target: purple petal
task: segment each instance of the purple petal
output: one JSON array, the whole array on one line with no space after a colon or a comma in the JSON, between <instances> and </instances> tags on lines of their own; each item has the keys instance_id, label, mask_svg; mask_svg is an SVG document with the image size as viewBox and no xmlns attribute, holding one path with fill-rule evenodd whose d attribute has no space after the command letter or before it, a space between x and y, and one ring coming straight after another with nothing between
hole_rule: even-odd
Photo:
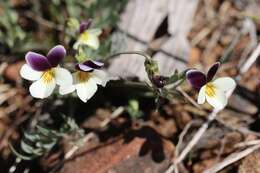
<instances>
[{"instance_id":1,"label":"purple petal","mask_svg":"<svg viewBox=\"0 0 260 173\"><path fill-rule=\"evenodd\" d=\"M88 60L83 63L83 64L90 67L94 69L100 69L103 65L104 67L104 63L98 61Z\"/></svg>"},{"instance_id":2,"label":"purple petal","mask_svg":"<svg viewBox=\"0 0 260 173\"><path fill-rule=\"evenodd\" d=\"M93 68L83 64L77 64L75 67L76 69L82 71L86 72L90 72L94 70Z\"/></svg>"},{"instance_id":3,"label":"purple petal","mask_svg":"<svg viewBox=\"0 0 260 173\"><path fill-rule=\"evenodd\" d=\"M90 19L85 21L84 21L80 23L79 32L82 33L89 28L92 22L92 20Z\"/></svg>"},{"instance_id":4,"label":"purple petal","mask_svg":"<svg viewBox=\"0 0 260 173\"><path fill-rule=\"evenodd\" d=\"M104 64L104 63L98 61L88 60L83 63L80 63L76 65L76 69L87 72L92 71L96 69L100 69Z\"/></svg>"},{"instance_id":5,"label":"purple petal","mask_svg":"<svg viewBox=\"0 0 260 173\"><path fill-rule=\"evenodd\" d=\"M190 70L186 73L186 77L189 82L194 88L199 89L204 85L206 84L206 78L205 74L197 70Z\"/></svg>"},{"instance_id":6,"label":"purple petal","mask_svg":"<svg viewBox=\"0 0 260 173\"><path fill-rule=\"evenodd\" d=\"M29 66L33 69L37 71L44 71L50 68L51 68L51 66L48 61L46 57L40 54L33 52L28 52L25 56L26 61Z\"/></svg>"},{"instance_id":7,"label":"purple petal","mask_svg":"<svg viewBox=\"0 0 260 173\"><path fill-rule=\"evenodd\" d=\"M220 62L216 62L216 63L212 65L208 71L207 76L207 82L211 81L214 77L219 68L220 64Z\"/></svg>"},{"instance_id":8,"label":"purple petal","mask_svg":"<svg viewBox=\"0 0 260 173\"><path fill-rule=\"evenodd\" d=\"M66 51L64 47L62 45L58 45L54 47L48 52L47 57L48 60L52 67L56 67L65 56L66 55Z\"/></svg>"},{"instance_id":9,"label":"purple petal","mask_svg":"<svg viewBox=\"0 0 260 173\"><path fill-rule=\"evenodd\" d=\"M82 63L80 63L76 65L76 69L87 72L92 71L96 69L100 69L104 64L104 63L97 61L88 60Z\"/></svg>"}]
</instances>

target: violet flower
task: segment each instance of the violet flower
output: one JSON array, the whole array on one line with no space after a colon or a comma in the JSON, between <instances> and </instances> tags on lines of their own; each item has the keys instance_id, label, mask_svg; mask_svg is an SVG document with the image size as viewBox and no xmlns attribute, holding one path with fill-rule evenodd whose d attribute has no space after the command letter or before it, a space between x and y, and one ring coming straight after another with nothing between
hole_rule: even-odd
<instances>
[{"instance_id":1,"label":"violet flower","mask_svg":"<svg viewBox=\"0 0 260 173\"><path fill-rule=\"evenodd\" d=\"M97 85L100 85L104 87L106 86L106 84L111 78L108 77L107 73L100 69L104 64L101 62L89 60L88 60L83 63L81 63L77 64L75 68L78 70L76 72L72 74L73 76L73 85L69 86L60 87L60 93L63 94L68 94L75 91L76 90L78 96L83 102L87 102L95 93L97 90Z\"/></svg>"},{"instance_id":2,"label":"violet flower","mask_svg":"<svg viewBox=\"0 0 260 173\"><path fill-rule=\"evenodd\" d=\"M91 20L89 20L87 21L81 22L79 29L80 35L78 39L74 45L73 44L73 48L77 50L80 47L78 46L84 45L88 46L93 49L98 49L100 44L98 36L103 32L99 29L89 29L89 28L91 24Z\"/></svg>"},{"instance_id":3,"label":"violet flower","mask_svg":"<svg viewBox=\"0 0 260 173\"><path fill-rule=\"evenodd\" d=\"M226 106L228 101L225 93L230 90L234 89L236 87L236 83L235 82L232 78L228 77L221 77L213 81L212 81L219 68L220 64L218 61L217 63L213 64L208 71L207 75L206 75L200 71L194 69L190 70L186 73L186 77L190 84L195 88L199 90L199 93L197 102L202 105L207 99L207 102L215 108L218 109L222 109Z\"/></svg>"},{"instance_id":4,"label":"violet flower","mask_svg":"<svg viewBox=\"0 0 260 173\"><path fill-rule=\"evenodd\" d=\"M64 47L61 45L57 45L50 50L46 56L33 52L28 52L25 57L27 63L23 65L20 71L20 75L25 79L32 81L34 81L30 87L29 90L31 95L36 98L40 98L42 99L47 97L50 96L55 88L56 84L60 86L67 86L72 84L72 77L71 73L67 70L58 66L58 65L66 55L66 51Z\"/></svg>"}]
</instances>

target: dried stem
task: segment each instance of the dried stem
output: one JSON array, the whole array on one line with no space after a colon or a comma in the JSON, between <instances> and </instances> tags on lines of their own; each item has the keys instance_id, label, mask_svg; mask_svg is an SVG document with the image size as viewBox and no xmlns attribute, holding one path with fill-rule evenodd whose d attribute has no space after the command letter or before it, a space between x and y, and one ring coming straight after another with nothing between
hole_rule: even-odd
<instances>
[{"instance_id":1,"label":"dried stem","mask_svg":"<svg viewBox=\"0 0 260 173\"><path fill-rule=\"evenodd\" d=\"M240 74L244 74L253 64L257 59L260 53L260 42L257 47L254 51L249 58L240 69Z\"/></svg>"},{"instance_id":2,"label":"dried stem","mask_svg":"<svg viewBox=\"0 0 260 173\"><path fill-rule=\"evenodd\" d=\"M184 137L187 133L188 131L195 122L196 121L192 121L188 123L184 128L179 137L178 143L176 147L174 155L176 159L177 158L179 154L180 148L183 142ZM180 172L178 170L177 164L175 159L173 159L173 163L175 163L164 173L170 173L174 170L175 173L176 173Z\"/></svg>"},{"instance_id":3,"label":"dried stem","mask_svg":"<svg viewBox=\"0 0 260 173\"><path fill-rule=\"evenodd\" d=\"M151 57L147 54L141 51L131 51L127 52L124 52L116 53L112 55L111 55L104 59L108 59L108 60L112 58L116 57L120 55L131 55L129 54L135 55L139 55L144 57L148 59L151 59Z\"/></svg>"},{"instance_id":4,"label":"dried stem","mask_svg":"<svg viewBox=\"0 0 260 173\"><path fill-rule=\"evenodd\" d=\"M225 158L223 161L215 165L209 169L208 169L202 173L214 173L218 172L227 166L243 158L244 157L245 157L250 154L256 150L260 148L260 147L259 143L258 145L255 145L240 152L234 153Z\"/></svg>"},{"instance_id":5,"label":"dried stem","mask_svg":"<svg viewBox=\"0 0 260 173\"><path fill-rule=\"evenodd\" d=\"M210 114L208 117L208 120L204 123L193 137L191 140L181 153L179 157L177 159L177 163L179 163L183 161L186 156L192 149L197 143L203 135L204 133L207 129L210 123L214 120L217 115L217 113L221 110L217 109L214 109Z\"/></svg>"}]
</instances>

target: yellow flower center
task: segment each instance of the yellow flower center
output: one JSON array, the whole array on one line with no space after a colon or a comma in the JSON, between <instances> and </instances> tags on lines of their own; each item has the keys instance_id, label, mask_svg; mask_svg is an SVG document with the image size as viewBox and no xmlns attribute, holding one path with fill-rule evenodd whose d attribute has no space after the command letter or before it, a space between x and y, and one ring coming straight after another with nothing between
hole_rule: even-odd
<instances>
[{"instance_id":1,"label":"yellow flower center","mask_svg":"<svg viewBox=\"0 0 260 173\"><path fill-rule=\"evenodd\" d=\"M91 77L90 73L86 72L78 71L76 75L77 80L80 82L85 82Z\"/></svg>"},{"instance_id":2,"label":"yellow flower center","mask_svg":"<svg viewBox=\"0 0 260 173\"><path fill-rule=\"evenodd\" d=\"M43 73L42 78L45 84L47 84L51 82L54 78L55 74L53 69L49 69L51 70L47 70L47 71Z\"/></svg>"},{"instance_id":3,"label":"yellow flower center","mask_svg":"<svg viewBox=\"0 0 260 173\"><path fill-rule=\"evenodd\" d=\"M80 35L79 40L79 41L83 42L88 41L89 37L89 33L86 31Z\"/></svg>"},{"instance_id":4,"label":"yellow flower center","mask_svg":"<svg viewBox=\"0 0 260 173\"><path fill-rule=\"evenodd\" d=\"M210 81L208 84L207 82L205 89L206 95L208 95L210 97L214 97L215 95L215 87Z\"/></svg>"}]
</instances>

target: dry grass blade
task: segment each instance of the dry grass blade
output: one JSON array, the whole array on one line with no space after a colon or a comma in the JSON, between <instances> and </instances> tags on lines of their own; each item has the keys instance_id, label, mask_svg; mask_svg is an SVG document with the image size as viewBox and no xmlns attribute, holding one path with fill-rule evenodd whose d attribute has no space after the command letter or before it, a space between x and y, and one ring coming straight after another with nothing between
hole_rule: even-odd
<instances>
[{"instance_id":1,"label":"dry grass blade","mask_svg":"<svg viewBox=\"0 0 260 173\"><path fill-rule=\"evenodd\" d=\"M257 59L259 57L260 51L260 44L259 42L257 47L246 62L244 64L241 68L240 70L240 74L243 74L248 71L248 70L253 64Z\"/></svg>"},{"instance_id":2,"label":"dry grass blade","mask_svg":"<svg viewBox=\"0 0 260 173\"><path fill-rule=\"evenodd\" d=\"M254 140L250 141L242 142L235 145L236 148L246 147L254 145L260 145L260 140L258 139L259 140Z\"/></svg>"},{"instance_id":3,"label":"dry grass blade","mask_svg":"<svg viewBox=\"0 0 260 173\"><path fill-rule=\"evenodd\" d=\"M227 166L241 159L250 154L256 150L260 148L260 145L255 145L251 147L244 150L240 152L234 153L230 155L221 162L217 164L209 169L203 172L204 173L215 173L221 170Z\"/></svg>"},{"instance_id":4,"label":"dry grass blade","mask_svg":"<svg viewBox=\"0 0 260 173\"><path fill-rule=\"evenodd\" d=\"M179 136L178 144L177 145L175 151L175 158L178 158L180 148L183 143L183 141L184 137L192 126L192 125L196 123L196 121L192 121L188 123L183 130ZM180 172L178 170L177 164L175 160L173 160L174 164L171 166L169 168L165 173L171 173L174 169L175 173L176 173Z\"/></svg>"},{"instance_id":5,"label":"dry grass blade","mask_svg":"<svg viewBox=\"0 0 260 173\"><path fill-rule=\"evenodd\" d=\"M196 133L188 144L181 153L177 160L177 163L179 163L183 161L186 156L192 149L197 143L203 135L204 133L207 129L210 123L214 120L217 115L217 113L221 110L215 109L214 109L210 115L209 114L208 121L204 123Z\"/></svg>"},{"instance_id":6,"label":"dry grass blade","mask_svg":"<svg viewBox=\"0 0 260 173\"><path fill-rule=\"evenodd\" d=\"M65 155L64 157L65 159L66 160L70 158L71 158L71 156L81 147L77 145L74 145ZM92 133L89 133L86 135L85 136L83 139L83 143L85 143L95 136L95 134L91 132Z\"/></svg>"}]
</instances>

